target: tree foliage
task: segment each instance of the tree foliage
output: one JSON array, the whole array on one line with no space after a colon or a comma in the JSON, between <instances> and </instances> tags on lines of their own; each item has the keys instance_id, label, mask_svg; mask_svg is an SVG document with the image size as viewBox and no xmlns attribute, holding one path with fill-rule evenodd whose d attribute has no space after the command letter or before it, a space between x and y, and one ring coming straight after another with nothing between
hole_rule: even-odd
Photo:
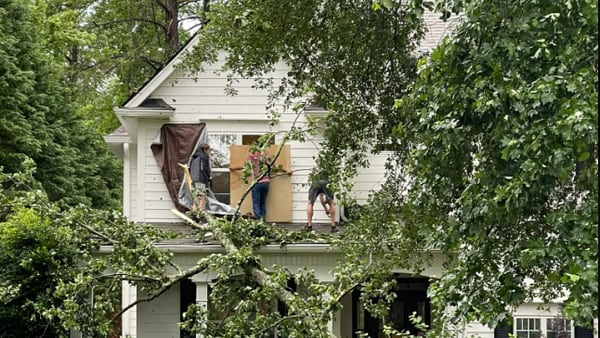
<instances>
[{"instance_id":1,"label":"tree foliage","mask_svg":"<svg viewBox=\"0 0 600 338\"><path fill-rule=\"evenodd\" d=\"M598 217L597 134L598 116L598 68L597 1L579 1L543 3L536 1L513 1L509 7L502 1L473 1L464 8L464 17L451 38L444 41L419 68L419 76L410 95L398 102L403 120L395 130L402 164L411 179L406 201L418 218L409 220L425 228L431 243L449 252L457 252L457 258L440 280L434 292L438 302L456 305L455 316L493 324L503 319L511 308L536 297L548 301L565 297L563 312L585 324L597 315L598 283L597 259Z\"/></svg>"},{"instance_id":2,"label":"tree foliage","mask_svg":"<svg viewBox=\"0 0 600 338\"><path fill-rule=\"evenodd\" d=\"M564 312L586 325L597 310L597 2L588 0L549 3L532 0L512 1L438 1L434 3L387 1L300 1L292 5L268 1L237 0L212 5L209 25L199 32L202 38L199 47L187 63L194 70L220 50L227 52L226 70L257 80L265 88L272 84L267 76L277 62L286 62L292 69L272 95L290 101L306 96L329 110L323 133L325 140L317 163L321 166L338 168L334 180L343 183L342 196L359 166L368 164L365 155L382 148L392 150L385 186L362 211L360 219L350 225L341 247L353 249L348 254L366 267L365 256L386 272L393 266L414 265L416 272L428 264L403 251L440 249L455 258L431 291L438 306L454 305L453 320L478 320L493 326L508 315L512 308L537 296L546 301L567 295ZM426 6L435 7L443 18L459 11L463 14L454 34L414 67L414 48L423 31L420 16Z\"/></svg>"},{"instance_id":3,"label":"tree foliage","mask_svg":"<svg viewBox=\"0 0 600 338\"><path fill-rule=\"evenodd\" d=\"M33 18L29 6L20 2L6 0L1 2L0 15L4 24L0 28L3 47L0 53L0 97L3 103L0 107L0 164L6 172L16 172L24 170L23 163L28 158L34 159L37 169L35 175L37 182L42 185L49 197L55 201L61 200L65 205L73 205L83 203L101 208L117 208L121 190L119 166L98 134L89 132L80 118L76 116L71 101L73 97L60 69L50 62L40 44Z\"/></svg>"},{"instance_id":4,"label":"tree foliage","mask_svg":"<svg viewBox=\"0 0 600 338\"><path fill-rule=\"evenodd\" d=\"M337 181L343 181L349 188L353 182L350 178L361 165L367 163L363 153L377 145L389 142L389 130L398 123L393 107L394 98L406 93L407 85L415 75L416 67L415 49L424 32L422 17L409 7L395 3L391 8L375 10L371 1L299 1L295 2L239 0L213 3L207 16L211 22L199 32L200 42L188 60L187 66L192 70L199 69L203 61L214 59L220 50L228 53L226 68L242 76L257 79L260 86L273 89L273 96L289 103L295 103L304 98L311 99L306 104L316 104L336 112L328 117L327 126L324 130L325 142L320 159L331 167L343 160L346 164L344 173L336 171ZM274 84L268 74L281 60L291 68L280 85Z\"/></svg>"},{"instance_id":5,"label":"tree foliage","mask_svg":"<svg viewBox=\"0 0 600 338\"><path fill-rule=\"evenodd\" d=\"M155 248L152 244L159 239L171 238L172 234L164 233L152 227L128 222L119 212L98 210L82 205L65 209L50 200L42 190L33 189L33 162L28 161L25 172L11 174L0 172L0 272L3 277L0 283L0 319L4 337L69 336L69 330L77 330L88 336L105 337L115 329L111 318L119 309L121 281L126 274L131 281L140 274L138 270L143 270L143 281L158 284L165 281L166 265L171 255ZM100 245L113 245L112 254L99 254Z\"/></svg>"},{"instance_id":6,"label":"tree foliage","mask_svg":"<svg viewBox=\"0 0 600 338\"><path fill-rule=\"evenodd\" d=\"M193 1L169 0L116 0L104 1L90 0L84 1L62 0L32 0L34 4L34 12L44 47L48 49L55 63L62 66L67 74L67 80L76 92L75 96L77 112L89 122L89 126L102 134L110 132L119 126L112 109L122 104L169 60L189 37L188 29L194 29L194 22L200 22L201 18L195 15L200 5Z\"/></svg>"}]
</instances>

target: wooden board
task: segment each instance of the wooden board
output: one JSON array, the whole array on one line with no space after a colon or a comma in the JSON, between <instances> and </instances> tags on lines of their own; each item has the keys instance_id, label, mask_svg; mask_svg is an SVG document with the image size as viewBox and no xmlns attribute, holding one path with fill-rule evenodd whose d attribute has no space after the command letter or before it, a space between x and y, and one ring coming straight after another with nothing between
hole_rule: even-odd
<instances>
[{"instance_id":1,"label":"wooden board","mask_svg":"<svg viewBox=\"0 0 600 338\"><path fill-rule=\"evenodd\" d=\"M266 221L271 222L292 222L292 199L291 176L279 173L272 174L267 199L266 208L267 212L266 217ZM230 189L231 195L231 206L236 207L245 191L249 188L249 184L245 184L241 178L243 173L240 169L236 171L231 171ZM246 161L249 153L249 146L245 145L232 145L230 148L230 163L231 167L242 167ZM291 171L291 162L290 145L285 145L275 163L277 165L281 165L284 170ZM251 193L248 193L242 204L240 210L241 214L252 213L252 208ZM274 156L277 150L277 146L272 144L265 153L269 156Z\"/></svg>"}]
</instances>

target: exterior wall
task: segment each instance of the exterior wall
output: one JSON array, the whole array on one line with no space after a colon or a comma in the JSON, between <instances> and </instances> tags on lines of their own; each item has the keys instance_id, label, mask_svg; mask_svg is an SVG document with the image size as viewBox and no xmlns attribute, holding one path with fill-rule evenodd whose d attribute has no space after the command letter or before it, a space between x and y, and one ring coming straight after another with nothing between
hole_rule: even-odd
<instances>
[{"instance_id":1,"label":"exterior wall","mask_svg":"<svg viewBox=\"0 0 600 338\"><path fill-rule=\"evenodd\" d=\"M180 307L179 286L177 286L150 302L139 304L135 313L129 321L129 329L133 337L155 338L174 337L179 337L179 330L176 324L179 320ZM263 263L267 266L276 265L283 266L292 272L305 267L314 271L316 277L323 282L330 282L334 279L330 272L342 257L338 252L330 250L326 244L303 244L301 245L291 245L286 248L281 248L277 245L269 245L262 250ZM173 260L182 270L194 266L199 260L213 253L224 251L219 245L199 247L195 246L175 248L176 253ZM330 323L331 330L339 337L352 337L352 328L353 312L352 297L349 293L342 300L343 307ZM196 299L200 304L207 304L207 284L215 276L209 272L196 275L190 279L197 284ZM434 258L437 265L443 258L439 255ZM438 268L428 271L437 272ZM137 334L134 333L137 327Z\"/></svg>"},{"instance_id":2,"label":"exterior wall","mask_svg":"<svg viewBox=\"0 0 600 338\"><path fill-rule=\"evenodd\" d=\"M263 262L267 267L275 265L284 266L292 272L305 267L314 271L317 278L324 282L329 282L333 280L330 272L337 262L341 258L340 254L332 251L326 252L328 245L322 244L307 244L305 245L290 245L286 248L280 249L278 245L271 245L266 247L261 254ZM199 260L215 252L221 252L222 248L218 245L213 246L208 246L200 252L177 253L173 259L174 263L184 269L195 266Z\"/></svg>"},{"instance_id":3,"label":"exterior wall","mask_svg":"<svg viewBox=\"0 0 600 338\"><path fill-rule=\"evenodd\" d=\"M128 170L127 171L126 175L129 175L129 178L123 182L129 181L128 182L129 191L127 192L129 204L125 208L126 216L133 220L140 220L142 219L140 215L138 206L139 196L139 192L140 194L137 178L138 178L137 169L137 149L134 144L129 147L129 157L125 159L125 163L124 170Z\"/></svg>"},{"instance_id":4,"label":"exterior wall","mask_svg":"<svg viewBox=\"0 0 600 338\"><path fill-rule=\"evenodd\" d=\"M342 310L340 314L339 319L341 323L340 328L340 338L353 338L352 325L353 319L352 296L353 295L349 294L345 296L341 299Z\"/></svg>"},{"instance_id":5,"label":"exterior wall","mask_svg":"<svg viewBox=\"0 0 600 338\"><path fill-rule=\"evenodd\" d=\"M134 306L123 314L122 319L122 336L135 338L137 331L137 306ZM124 307L128 305L133 303L137 298L137 294L136 287L125 281L122 281L122 299L121 303Z\"/></svg>"},{"instance_id":6,"label":"exterior wall","mask_svg":"<svg viewBox=\"0 0 600 338\"><path fill-rule=\"evenodd\" d=\"M143 152L140 157L143 157L145 167L143 179L144 189L144 218L145 222L165 222L172 221L175 217L170 210L174 207L161 173L152 153L150 146L157 138L161 126L164 121L146 121L142 124L144 130L143 137L140 141L144 146Z\"/></svg>"},{"instance_id":7,"label":"exterior wall","mask_svg":"<svg viewBox=\"0 0 600 338\"><path fill-rule=\"evenodd\" d=\"M494 329L491 329L488 327L479 323L470 323L464 327L464 332L458 333L458 337L463 338L471 337L486 338L494 338Z\"/></svg>"},{"instance_id":8,"label":"exterior wall","mask_svg":"<svg viewBox=\"0 0 600 338\"><path fill-rule=\"evenodd\" d=\"M189 123L206 122L208 134L261 134L268 131L279 132L288 131L297 116L291 112L285 112L282 116L279 124L270 128L265 106L267 102L267 91L253 89L254 80L240 79L234 86L239 94L229 97L225 92L227 80L225 75L215 73L222 63L205 66L205 72L197 75L197 81L191 76L176 71L151 94L150 98L161 99L176 109L170 123ZM137 174L137 193L131 195L132 210L136 209L134 219L150 223L155 222L180 222L179 218L171 213L173 206L159 170L153 157L150 146L158 134L161 126L165 120L139 120L138 130L137 163L132 163L132 170ZM306 223L307 184L309 171L316 165L313 156L318 155L320 139L316 138L303 142L290 142L292 161L292 223ZM372 156L372 167L365 170L357 177L353 194L359 199L359 203L365 203L371 191L378 189L382 176L386 155ZM326 224L329 220L317 202L313 222ZM276 81L287 72L282 64L273 74ZM296 123L301 126L306 122L305 116L301 114ZM134 185L136 175L132 175L132 193Z\"/></svg>"},{"instance_id":9,"label":"exterior wall","mask_svg":"<svg viewBox=\"0 0 600 338\"><path fill-rule=\"evenodd\" d=\"M456 23L460 18L454 15L445 22L439 19L441 14L426 10L423 15L425 23L428 29L417 51L419 53L427 52L432 50L441 42L443 37L449 34L456 24Z\"/></svg>"}]
</instances>

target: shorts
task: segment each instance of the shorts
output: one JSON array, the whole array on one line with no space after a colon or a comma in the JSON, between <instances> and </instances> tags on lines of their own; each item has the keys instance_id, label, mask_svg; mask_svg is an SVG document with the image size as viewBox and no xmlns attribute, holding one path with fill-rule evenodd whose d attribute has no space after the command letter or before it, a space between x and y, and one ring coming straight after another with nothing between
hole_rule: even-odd
<instances>
[{"instance_id":1,"label":"shorts","mask_svg":"<svg viewBox=\"0 0 600 338\"><path fill-rule=\"evenodd\" d=\"M195 184L194 182L194 192L196 196L204 196L207 194L208 190L207 185L204 183L200 182L196 182Z\"/></svg>"},{"instance_id":2,"label":"shorts","mask_svg":"<svg viewBox=\"0 0 600 338\"><path fill-rule=\"evenodd\" d=\"M317 185L312 186L309 190L309 202L314 203L317 198L320 194L324 194L326 198L327 201L331 201L334 199L333 196L332 192L327 188L328 181L326 180L319 180Z\"/></svg>"}]
</instances>

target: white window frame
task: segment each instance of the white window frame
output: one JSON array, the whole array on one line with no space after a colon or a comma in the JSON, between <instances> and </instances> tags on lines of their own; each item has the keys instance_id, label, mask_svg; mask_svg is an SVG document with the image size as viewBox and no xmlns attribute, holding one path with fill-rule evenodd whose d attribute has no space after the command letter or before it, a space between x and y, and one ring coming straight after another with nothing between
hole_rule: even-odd
<instances>
[{"instance_id":1,"label":"white window frame","mask_svg":"<svg viewBox=\"0 0 600 338\"><path fill-rule=\"evenodd\" d=\"M548 320L554 320L558 318L555 316L537 316L534 315L530 316L514 316L513 334L517 337L517 332L535 332L530 329L528 324L528 331L522 330L518 330L518 326L519 320L539 320L539 330L541 338L548 338ZM569 323L570 333L570 338L575 338L574 323L568 319L564 319ZM530 335L528 333L528 338Z\"/></svg>"}]
</instances>

